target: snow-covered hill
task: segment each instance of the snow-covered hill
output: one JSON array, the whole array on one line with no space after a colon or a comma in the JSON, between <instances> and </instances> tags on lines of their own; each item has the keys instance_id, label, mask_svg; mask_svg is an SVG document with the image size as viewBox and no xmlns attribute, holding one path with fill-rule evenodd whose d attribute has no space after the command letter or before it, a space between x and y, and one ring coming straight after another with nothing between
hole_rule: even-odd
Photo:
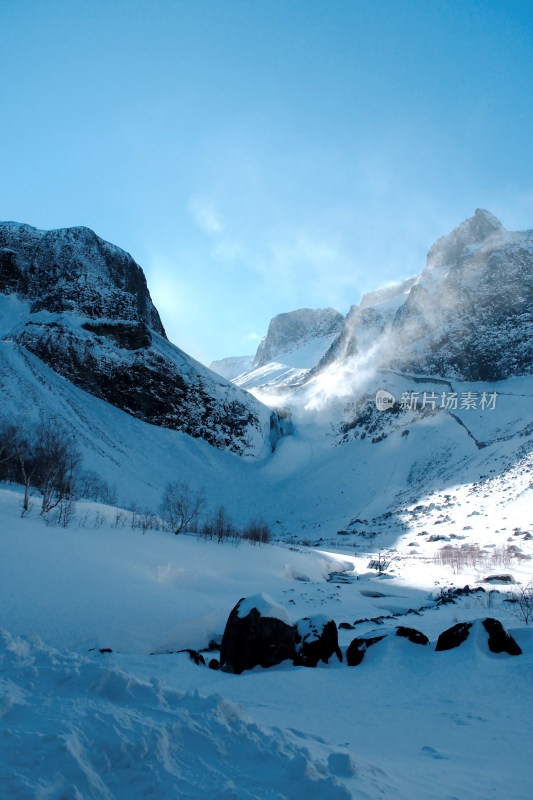
<instances>
[{"instance_id":1,"label":"snow-covered hill","mask_svg":"<svg viewBox=\"0 0 533 800\"><path fill-rule=\"evenodd\" d=\"M244 455L255 455L263 451L270 436L271 413L252 397L219 377L169 342L151 300L142 270L127 253L101 239L86 227L44 231L16 223L0 223L0 323L3 347L6 342L19 348L22 356L30 352L73 384L138 418L159 426L180 430L220 448Z\"/></svg>"}]
</instances>

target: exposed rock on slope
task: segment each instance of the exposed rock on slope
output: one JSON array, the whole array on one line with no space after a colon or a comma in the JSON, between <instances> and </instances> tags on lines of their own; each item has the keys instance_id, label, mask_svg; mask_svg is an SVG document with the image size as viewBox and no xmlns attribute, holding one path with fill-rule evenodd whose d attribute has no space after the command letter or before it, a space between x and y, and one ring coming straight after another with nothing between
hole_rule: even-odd
<instances>
[{"instance_id":1,"label":"exposed rock on slope","mask_svg":"<svg viewBox=\"0 0 533 800\"><path fill-rule=\"evenodd\" d=\"M337 361L341 361L374 348L376 367L392 368L403 372L476 381L492 381L533 373L533 231L513 233L506 231L498 220L487 211L478 209L475 214L447 235L439 238L429 250L426 267L418 277L399 286L384 298L380 295L351 308L340 335L318 365L318 371Z\"/></svg>"},{"instance_id":2,"label":"exposed rock on slope","mask_svg":"<svg viewBox=\"0 0 533 800\"><path fill-rule=\"evenodd\" d=\"M326 309L302 309L277 315L270 322L267 335L259 345L253 364L253 368L257 368L273 360L277 357L304 345L313 339L326 337L342 330L343 318L340 313L331 308Z\"/></svg>"},{"instance_id":3,"label":"exposed rock on slope","mask_svg":"<svg viewBox=\"0 0 533 800\"><path fill-rule=\"evenodd\" d=\"M31 352L60 374L88 392L147 422L179 430L241 455L257 453L262 450L270 435L270 411L248 394L215 375L169 342L150 296L143 271L127 253L101 239L87 228L42 231L18 223L0 223L0 293L17 295L27 310L4 335L4 339Z\"/></svg>"},{"instance_id":4,"label":"exposed rock on slope","mask_svg":"<svg viewBox=\"0 0 533 800\"><path fill-rule=\"evenodd\" d=\"M19 297L31 300L31 313L43 310L55 313L72 313L92 319L106 319L142 323L165 338L165 333L158 313L151 300L143 271L128 253L98 237L92 230L82 227L45 231L27 225L9 222L0 224L0 292L4 294L16 293Z\"/></svg>"}]
</instances>

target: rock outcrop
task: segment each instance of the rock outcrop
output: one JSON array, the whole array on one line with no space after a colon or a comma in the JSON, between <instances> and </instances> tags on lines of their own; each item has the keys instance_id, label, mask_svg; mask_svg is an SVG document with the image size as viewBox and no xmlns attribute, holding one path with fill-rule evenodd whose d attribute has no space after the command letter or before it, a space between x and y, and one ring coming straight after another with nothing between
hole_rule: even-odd
<instances>
[{"instance_id":1,"label":"rock outcrop","mask_svg":"<svg viewBox=\"0 0 533 800\"><path fill-rule=\"evenodd\" d=\"M307 379L336 362L341 364L360 355L371 353L373 366L413 374L472 381L492 381L533 373L533 231L508 232L489 211L477 209L473 217L466 220L450 233L438 239L429 250L425 269L416 277L399 285L366 296L358 306L352 306L340 334Z\"/></svg>"},{"instance_id":2,"label":"rock outcrop","mask_svg":"<svg viewBox=\"0 0 533 800\"><path fill-rule=\"evenodd\" d=\"M253 368L259 367L290 351L303 346L314 339L324 338L341 331L344 318L340 313L331 308L325 309L301 309L277 315L271 320L266 337L261 341L254 359Z\"/></svg>"},{"instance_id":3,"label":"rock outcrop","mask_svg":"<svg viewBox=\"0 0 533 800\"><path fill-rule=\"evenodd\" d=\"M28 311L2 338L34 354L55 371L82 389L149 423L178 430L243 456L256 454L270 446L271 412L253 397L211 372L168 341L158 313L152 302L143 272L130 255L83 227L46 231L16 223L0 223L0 293L16 295Z\"/></svg>"},{"instance_id":4,"label":"rock outcrop","mask_svg":"<svg viewBox=\"0 0 533 800\"><path fill-rule=\"evenodd\" d=\"M303 618L296 623L297 636L296 641L296 648L297 652L295 663L303 666L316 667L319 661L327 664L330 658L335 654L340 662L342 662L342 654L338 644L338 633L335 621L322 613L311 617Z\"/></svg>"}]
</instances>

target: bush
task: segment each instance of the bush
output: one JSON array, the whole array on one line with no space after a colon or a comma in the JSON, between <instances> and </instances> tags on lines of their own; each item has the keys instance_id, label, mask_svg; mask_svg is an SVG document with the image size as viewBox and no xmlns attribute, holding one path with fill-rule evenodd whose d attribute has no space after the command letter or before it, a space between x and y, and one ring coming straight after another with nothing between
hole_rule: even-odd
<instances>
[{"instance_id":1,"label":"bush","mask_svg":"<svg viewBox=\"0 0 533 800\"><path fill-rule=\"evenodd\" d=\"M270 540L270 530L266 522L262 517L251 521L244 529L242 533L242 537L248 540L255 545L256 544L268 543Z\"/></svg>"}]
</instances>

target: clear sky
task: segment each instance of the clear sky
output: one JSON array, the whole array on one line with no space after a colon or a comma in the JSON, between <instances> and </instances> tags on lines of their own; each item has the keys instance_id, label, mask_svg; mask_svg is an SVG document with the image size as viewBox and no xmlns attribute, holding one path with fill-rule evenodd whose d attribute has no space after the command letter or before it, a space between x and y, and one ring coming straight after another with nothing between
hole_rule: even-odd
<instances>
[{"instance_id":1,"label":"clear sky","mask_svg":"<svg viewBox=\"0 0 533 800\"><path fill-rule=\"evenodd\" d=\"M301 307L334 307L344 313L365 292L421 271L430 244L480 207L489 209L510 229L533 228L533 1L503 0L109 0L0 0L0 219L22 221L45 229L83 224L131 253L144 270L170 339L201 361L254 352L273 315Z\"/></svg>"}]
</instances>

